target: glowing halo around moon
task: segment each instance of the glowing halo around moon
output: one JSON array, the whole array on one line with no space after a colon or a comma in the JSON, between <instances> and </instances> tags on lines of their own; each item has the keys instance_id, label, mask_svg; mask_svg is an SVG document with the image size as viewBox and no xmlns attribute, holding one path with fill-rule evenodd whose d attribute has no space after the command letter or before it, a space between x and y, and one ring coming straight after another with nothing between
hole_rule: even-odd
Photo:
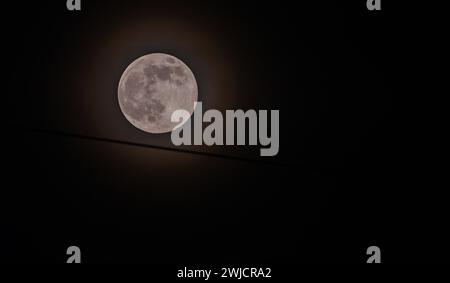
<instances>
[{"instance_id":1,"label":"glowing halo around moon","mask_svg":"<svg viewBox=\"0 0 450 283\"><path fill-rule=\"evenodd\" d=\"M175 57L167 54L159 53L153 53L141 57L130 64L124 72L120 80L118 88L118 99L121 110L127 120L135 127L145 132L157 134L170 132L180 124L171 122L171 116L174 111L182 109L187 111L192 114L198 98L198 89L196 80L191 70L182 61Z\"/></svg>"}]
</instances>

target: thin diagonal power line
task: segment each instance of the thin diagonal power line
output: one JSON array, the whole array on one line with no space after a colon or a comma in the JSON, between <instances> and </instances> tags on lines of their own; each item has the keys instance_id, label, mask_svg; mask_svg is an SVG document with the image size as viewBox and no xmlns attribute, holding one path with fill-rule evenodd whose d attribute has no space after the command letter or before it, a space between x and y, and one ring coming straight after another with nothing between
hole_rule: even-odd
<instances>
[{"instance_id":1,"label":"thin diagonal power line","mask_svg":"<svg viewBox=\"0 0 450 283\"><path fill-rule=\"evenodd\" d=\"M282 166L288 166L288 164L276 162L265 160L248 158L236 156L215 153L195 151L179 148L173 148L167 147L127 141L98 137L87 135L66 132L58 130L45 129L41 129L21 126L15 126L14 129L20 129L29 132L39 133L44 134L76 139L80 139L99 142L103 142L119 144L123 145L140 147L156 149L160 150L177 152L190 154L194 154L203 156L207 156L226 159L247 162L273 165Z\"/></svg>"}]
</instances>

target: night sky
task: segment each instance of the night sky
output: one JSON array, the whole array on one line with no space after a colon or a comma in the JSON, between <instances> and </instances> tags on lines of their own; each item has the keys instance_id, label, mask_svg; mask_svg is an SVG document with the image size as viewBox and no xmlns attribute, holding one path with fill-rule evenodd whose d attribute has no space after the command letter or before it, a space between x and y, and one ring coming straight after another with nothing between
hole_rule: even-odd
<instances>
[{"instance_id":1,"label":"night sky","mask_svg":"<svg viewBox=\"0 0 450 283\"><path fill-rule=\"evenodd\" d=\"M6 262L65 263L67 246L80 246L84 263L170 263L182 266L190 264L366 263L366 248L373 245L381 247L383 262L438 261L443 235L439 231L440 223L428 205L417 203L422 193L415 187L427 181L415 163L412 120L408 120L407 93L396 88L407 75L399 71L406 52L401 38L403 22L385 0L382 12L368 12L364 1L308 1L295 4L290 1L154 1L92 1L83 1L82 12L67 11L64 1L5 4L12 18L5 23L7 76L4 111L8 132L5 139L4 180L6 227L2 228L2 255ZM138 57L157 52L170 54L182 60L194 72L199 89L199 98L205 109L280 110L280 151L276 157L259 157L260 146L173 146L169 134L153 135L135 129L123 116L117 102L117 87L123 70Z\"/></svg>"}]
</instances>

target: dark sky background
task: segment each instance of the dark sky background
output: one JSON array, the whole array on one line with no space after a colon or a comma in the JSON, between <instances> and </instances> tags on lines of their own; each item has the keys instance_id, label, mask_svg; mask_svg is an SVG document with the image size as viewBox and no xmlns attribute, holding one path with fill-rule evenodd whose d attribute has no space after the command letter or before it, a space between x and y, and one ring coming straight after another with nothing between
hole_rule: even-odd
<instances>
[{"instance_id":1,"label":"dark sky background","mask_svg":"<svg viewBox=\"0 0 450 283\"><path fill-rule=\"evenodd\" d=\"M396 88L407 76L400 71L406 58L403 39L405 25L401 18L394 16L397 10L384 0L383 12L371 13L366 10L365 1L309 1L300 5L284 1L264 3L260 1L94 1L83 1L82 12L68 12L63 1L24 3L6 4L12 17L7 23L6 60L8 68L6 117L9 133L5 140L6 158L6 228L2 233L2 253L9 262L66 262L66 247L77 244L82 250L82 262L95 263L276 263L339 262L364 263L366 248L372 245L380 246L384 262L434 261L441 257L442 227L431 205L416 202L424 196L416 187L427 182L427 177L422 175L413 151L413 120L408 120L407 93ZM149 135L134 128L123 116L117 103L117 86L123 71L136 58L152 52L168 53L184 61L195 74L199 88L199 96L206 109L280 109L280 153L274 158L259 158L259 147L184 147L181 152L171 144L170 135Z\"/></svg>"}]
</instances>

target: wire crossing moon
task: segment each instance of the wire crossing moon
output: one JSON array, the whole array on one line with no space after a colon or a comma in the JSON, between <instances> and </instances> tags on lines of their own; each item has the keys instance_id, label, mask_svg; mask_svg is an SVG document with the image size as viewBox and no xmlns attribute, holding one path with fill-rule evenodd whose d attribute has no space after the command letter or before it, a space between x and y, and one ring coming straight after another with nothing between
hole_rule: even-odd
<instances>
[{"instance_id":1,"label":"wire crossing moon","mask_svg":"<svg viewBox=\"0 0 450 283\"><path fill-rule=\"evenodd\" d=\"M120 107L123 114L130 123L137 128L145 132L157 134L170 132L180 123L175 123L171 122L171 116L174 111L179 110L185 110L192 114L198 98L198 89L196 80L192 72L187 65L177 58L170 55L159 53L152 53L139 58L130 64L124 72L120 80L118 90L118 98Z\"/></svg>"}]
</instances>

